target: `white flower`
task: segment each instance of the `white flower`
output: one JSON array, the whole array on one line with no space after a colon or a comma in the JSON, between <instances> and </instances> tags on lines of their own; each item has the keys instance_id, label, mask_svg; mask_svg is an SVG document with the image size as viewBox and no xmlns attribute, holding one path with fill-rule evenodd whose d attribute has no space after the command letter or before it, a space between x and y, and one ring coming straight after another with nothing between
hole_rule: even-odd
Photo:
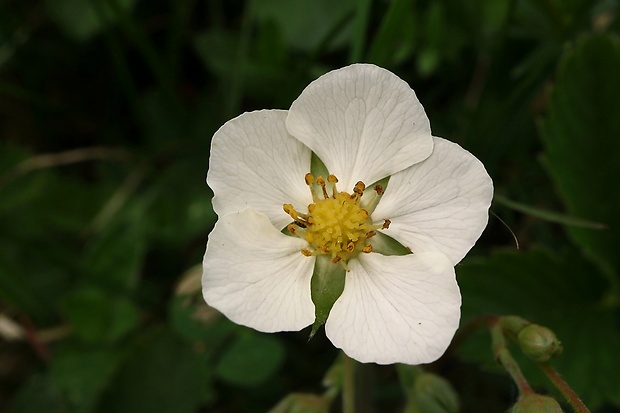
<instances>
[{"instance_id":1,"label":"white flower","mask_svg":"<svg viewBox=\"0 0 620 413\"><path fill-rule=\"evenodd\" d=\"M361 362L421 364L433 361L443 354L459 325L461 298L453 269L478 239L486 225L493 192L492 182L480 161L458 145L431 135L429 121L413 90L406 83L387 70L369 64L357 64L327 73L309 85L289 109L249 112L227 122L214 134L207 180L215 195L213 204L219 219L210 235L203 263L203 292L206 302L235 322L265 332L300 330L315 322L315 307L311 290L312 273L344 274L344 290L334 303L325 324L326 334L334 345ZM404 255L384 255L387 235L412 252ZM311 153L316 154L330 173L320 177L308 173L317 168ZM386 188L372 185L389 177Z\"/></svg>"}]
</instances>

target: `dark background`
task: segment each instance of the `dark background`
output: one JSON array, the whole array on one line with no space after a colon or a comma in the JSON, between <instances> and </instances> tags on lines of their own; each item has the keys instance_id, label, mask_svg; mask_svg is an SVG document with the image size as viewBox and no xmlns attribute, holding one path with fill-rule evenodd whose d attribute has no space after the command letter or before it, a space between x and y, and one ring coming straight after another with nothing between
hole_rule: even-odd
<instances>
[{"instance_id":1,"label":"dark background","mask_svg":"<svg viewBox=\"0 0 620 413\"><path fill-rule=\"evenodd\" d=\"M286 109L308 83L327 71L356 62L372 62L392 71L412 85L426 109L434 134L457 142L482 160L495 182L496 194L489 225L476 247L456 269L463 294L463 325L487 314L516 314L552 328L563 342L565 352L552 363L595 412L613 412L620 403L618 306L620 302L620 197L617 180L620 157L620 45L618 37L618 1L604 0L391 0L262 0L250 1L210 0L1 0L0 5L0 412L264 412L291 392L323 393L322 378L338 354L321 332L308 344L308 332L264 335L232 324L201 302L199 267L209 231L216 220L205 181L211 136L221 124L244 111L267 108ZM514 385L492 359L488 332L482 329L470 336L461 335L449 353L427 369L448 378L460 395L463 412L505 412L517 396ZM363 366L367 411L401 411L407 400L394 367ZM535 389L559 397L531 362L518 359Z\"/></svg>"}]
</instances>

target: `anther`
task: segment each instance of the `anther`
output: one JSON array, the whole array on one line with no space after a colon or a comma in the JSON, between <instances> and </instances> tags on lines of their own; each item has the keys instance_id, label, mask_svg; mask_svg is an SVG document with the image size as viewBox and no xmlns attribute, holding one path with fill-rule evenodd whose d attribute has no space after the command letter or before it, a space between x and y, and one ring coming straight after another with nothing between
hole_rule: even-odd
<instances>
[{"instance_id":1,"label":"anther","mask_svg":"<svg viewBox=\"0 0 620 413\"><path fill-rule=\"evenodd\" d=\"M313 255L311 251L305 248L304 248L300 250L302 251L301 252L304 256L309 257Z\"/></svg>"},{"instance_id":2,"label":"anther","mask_svg":"<svg viewBox=\"0 0 620 413\"><path fill-rule=\"evenodd\" d=\"M365 235L366 238L370 238L376 235L376 231L372 230L368 232Z\"/></svg>"},{"instance_id":3,"label":"anther","mask_svg":"<svg viewBox=\"0 0 620 413\"><path fill-rule=\"evenodd\" d=\"M355 247L355 243L351 241L347 244L346 249L346 250L348 253L352 253L353 252Z\"/></svg>"},{"instance_id":4,"label":"anther","mask_svg":"<svg viewBox=\"0 0 620 413\"><path fill-rule=\"evenodd\" d=\"M354 188L354 192L362 194L365 189L365 184L361 181L359 181L355 184Z\"/></svg>"},{"instance_id":5,"label":"anther","mask_svg":"<svg viewBox=\"0 0 620 413\"><path fill-rule=\"evenodd\" d=\"M303 229L307 228L307 224L304 222L297 220L295 220L294 223L296 225L300 227L301 228L305 228Z\"/></svg>"},{"instance_id":6,"label":"anther","mask_svg":"<svg viewBox=\"0 0 620 413\"><path fill-rule=\"evenodd\" d=\"M338 256L335 257L330 261L335 264L341 261L342 257Z\"/></svg>"},{"instance_id":7,"label":"anther","mask_svg":"<svg viewBox=\"0 0 620 413\"><path fill-rule=\"evenodd\" d=\"M363 253L369 253L373 251L373 248L371 244L367 244L369 245L364 246L362 250Z\"/></svg>"},{"instance_id":8,"label":"anther","mask_svg":"<svg viewBox=\"0 0 620 413\"><path fill-rule=\"evenodd\" d=\"M383 224L381 228L382 229L388 229L391 223L391 220L387 219L385 219Z\"/></svg>"},{"instance_id":9,"label":"anther","mask_svg":"<svg viewBox=\"0 0 620 413\"><path fill-rule=\"evenodd\" d=\"M295 225L293 224L289 224L287 227L288 230L291 234L296 235L297 235L297 229Z\"/></svg>"},{"instance_id":10,"label":"anther","mask_svg":"<svg viewBox=\"0 0 620 413\"><path fill-rule=\"evenodd\" d=\"M382 195L384 190L381 184L378 184L373 188L376 193L380 196Z\"/></svg>"},{"instance_id":11,"label":"anther","mask_svg":"<svg viewBox=\"0 0 620 413\"><path fill-rule=\"evenodd\" d=\"M298 218L297 212L295 210L292 204L284 204L283 207L284 212L285 212L295 220Z\"/></svg>"}]
</instances>

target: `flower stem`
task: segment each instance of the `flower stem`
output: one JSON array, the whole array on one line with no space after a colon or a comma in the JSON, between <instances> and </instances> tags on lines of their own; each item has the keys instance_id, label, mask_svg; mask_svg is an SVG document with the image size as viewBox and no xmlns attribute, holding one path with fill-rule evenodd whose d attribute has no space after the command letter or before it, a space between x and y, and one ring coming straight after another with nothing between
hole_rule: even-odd
<instances>
[{"instance_id":1,"label":"flower stem","mask_svg":"<svg viewBox=\"0 0 620 413\"><path fill-rule=\"evenodd\" d=\"M500 322L496 322L491 329L492 343L492 349L495 357L510 375L518 388L520 395L531 394L534 392L521 371L519 366L512 356L506 345L506 340Z\"/></svg>"},{"instance_id":2,"label":"flower stem","mask_svg":"<svg viewBox=\"0 0 620 413\"><path fill-rule=\"evenodd\" d=\"M343 352L342 354L343 360L343 389L342 391L343 413L355 413L355 364L357 363Z\"/></svg>"},{"instance_id":3,"label":"flower stem","mask_svg":"<svg viewBox=\"0 0 620 413\"><path fill-rule=\"evenodd\" d=\"M562 394L576 413L590 413L589 409L584 404L573 390L555 370L549 363L539 363L539 365L543 371L554 385Z\"/></svg>"}]
</instances>

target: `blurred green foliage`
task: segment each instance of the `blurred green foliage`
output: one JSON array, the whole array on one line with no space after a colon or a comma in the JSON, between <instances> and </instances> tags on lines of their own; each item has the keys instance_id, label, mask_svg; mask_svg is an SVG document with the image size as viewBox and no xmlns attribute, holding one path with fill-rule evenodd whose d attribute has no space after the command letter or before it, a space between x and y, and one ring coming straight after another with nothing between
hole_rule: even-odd
<instances>
[{"instance_id":1,"label":"blurred green foliage","mask_svg":"<svg viewBox=\"0 0 620 413\"><path fill-rule=\"evenodd\" d=\"M201 302L199 265L209 231L216 220L205 181L211 135L222 123L246 110L287 107L310 81L329 70L359 61L382 65L410 83L427 110L435 134L456 141L480 158L494 179L497 194L527 207L514 209L510 202L496 202L491 210L515 233L521 248L516 250L510 231L493 215L482 239L457 270L463 294L463 325L487 314L516 314L553 329L563 342L564 353L552 363L594 411L611 412L619 407L620 316L620 188L616 180L620 165L620 45L617 0L357 0L247 0L57 0L35 1L7 0L0 2L0 316L0 412L264 412L293 392L322 393L321 379L338 355L321 332L308 344L308 331L267 336L232 324ZM489 336L484 330L464 339L430 369L448 378L462 399L462 412L503 412L515 401L515 391L491 358ZM369 411L399 411L406 403L393 367L364 366L371 379L363 395ZM278 406L325 411L325 399L295 393ZM524 361L524 369L541 391L550 391L549 385ZM603 229L573 227L569 218L587 219ZM7 319L17 324L21 337L10 339L4 327ZM546 210L565 225L544 220Z\"/></svg>"}]
</instances>

